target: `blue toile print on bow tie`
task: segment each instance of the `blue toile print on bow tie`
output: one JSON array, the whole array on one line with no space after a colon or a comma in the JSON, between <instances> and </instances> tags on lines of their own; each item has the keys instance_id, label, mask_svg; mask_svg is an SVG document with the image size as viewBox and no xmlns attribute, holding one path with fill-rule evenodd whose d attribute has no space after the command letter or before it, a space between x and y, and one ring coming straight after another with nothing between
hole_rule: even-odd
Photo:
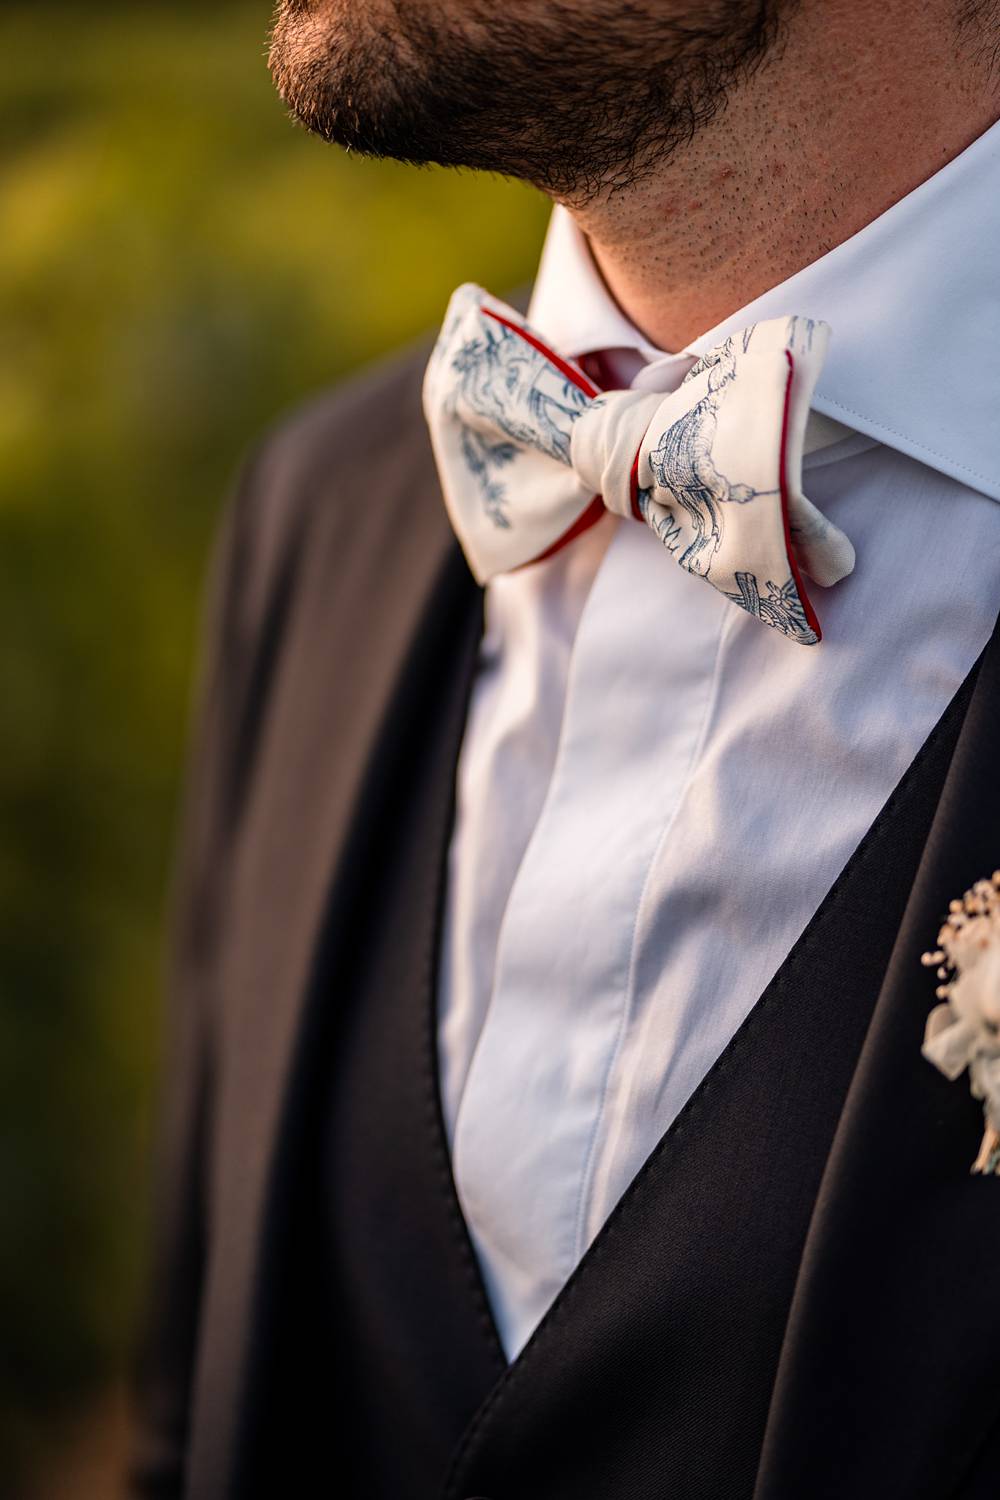
<instances>
[{"instance_id":1,"label":"blue toile print on bow tie","mask_svg":"<svg viewBox=\"0 0 1000 1500\"><path fill-rule=\"evenodd\" d=\"M425 377L424 404L448 512L471 567L479 582L546 557L566 545L607 511L646 522L673 561L762 622L803 645L819 642L821 631L801 575L828 587L850 572L855 562L851 543L802 495L801 478L805 424L830 332L823 323L792 316L751 325L698 359L678 390L666 396L632 391L599 392L583 371L548 347L515 312L474 285L456 291Z\"/></svg>"}]
</instances>

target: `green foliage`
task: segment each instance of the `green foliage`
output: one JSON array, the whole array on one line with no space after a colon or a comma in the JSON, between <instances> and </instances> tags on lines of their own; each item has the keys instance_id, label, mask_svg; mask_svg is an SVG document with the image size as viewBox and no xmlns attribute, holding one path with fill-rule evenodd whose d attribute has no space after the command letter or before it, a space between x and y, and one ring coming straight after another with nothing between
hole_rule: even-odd
<instances>
[{"instance_id":1,"label":"green foliage","mask_svg":"<svg viewBox=\"0 0 1000 1500\"><path fill-rule=\"evenodd\" d=\"M4 706L0 756L0 1203L0 1313L5 1359L0 1376L0 1447L122 1369L129 1345L145 1247L149 1114L159 1048L163 904L195 652L200 586L218 503L246 445L289 404L438 321L452 286L471 277L502 291L530 275L545 222L543 201L502 181L365 163L320 145L287 122L262 63L268 5L54 4L25 0L0 10L0 90L7 106L0 172L0 674Z\"/></svg>"}]
</instances>

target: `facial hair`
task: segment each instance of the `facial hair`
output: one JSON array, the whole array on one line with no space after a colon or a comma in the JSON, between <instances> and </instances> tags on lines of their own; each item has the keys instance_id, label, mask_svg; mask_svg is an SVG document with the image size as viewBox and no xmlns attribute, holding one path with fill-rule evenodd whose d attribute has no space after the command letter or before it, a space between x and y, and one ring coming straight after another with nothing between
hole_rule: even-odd
<instances>
[{"instance_id":1,"label":"facial hair","mask_svg":"<svg viewBox=\"0 0 1000 1500\"><path fill-rule=\"evenodd\" d=\"M762 65L777 45L796 0L722 0L668 4L658 0L452 0L281 0L272 29L269 64L279 92L294 116L320 137L366 156L491 171L523 179L573 207L626 188L692 140L724 106L729 93Z\"/></svg>"}]
</instances>

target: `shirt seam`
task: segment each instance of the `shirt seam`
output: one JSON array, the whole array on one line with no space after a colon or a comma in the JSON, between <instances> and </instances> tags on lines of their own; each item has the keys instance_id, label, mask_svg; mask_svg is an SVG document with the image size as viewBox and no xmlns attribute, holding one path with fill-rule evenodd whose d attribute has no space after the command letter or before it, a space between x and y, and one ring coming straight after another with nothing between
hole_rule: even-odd
<instances>
[{"instance_id":1,"label":"shirt seam","mask_svg":"<svg viewBox=\"0 0 1000 1500\"><path fill-rule=\"evenodd\" d=\"M468 1096L470 1081L500 989L501 959L519 881L546 820L566 755L569 730L569 716L567 710L575 669L577 641L598 573L615 538L613 533L587 589L569 649L561 718L555 752L544 797L512 881L498 930L489 997L480 1030L468 1064L456 1108L451 1141L452 1169L458 1197L472 1235L477 1239L480 1233L473 1220L472 1204L467 1204L460 1183L459 1151L460 1127ZM503 1323L502 1334L507 1332L505 1308L494 1308L494 1317ZM618 526L622 525L622 518L615 517Z\"/></svg>"},{"instance_id":2,"label":"shirt seam","mask_svg":"<svg viewBox=\"0 0 1000 1500\"><path fill-rule=\"evenodd\" d=\"M586 1222L591 1204L596 1146L607 1103L610 1083L619 1057L628 1019L634 1005L638 925L653 871L659 854L675 825L685 801L697 766L701 758L719 695L721 655L732 623L732 612L725 612L720 620L709 690L702 718L679 794L649 857L633 915L629 943L629 958L624 999L615 1040L606 1067L600 1097L589 1136L577 1198L574 1235L574 1262L578 1263L585 1251Z\"/></svg>"},{"instance_id":3,"label":"shirt seam","mask_svg":"<svg viewBox=\"0 0 1000 1500\"><path fill-rule=\"evenodd\" d=\"M879 421L874 423L880 430L908 443L921 452L933 458L942 460L974 479L990 484L996 483L995 477L961 462L950 454L920 442L909 434L884 422ZM826 395L822 395L823 405L833 407L866 423L872 423L873 419L866 413Z\"/></svg>"}]
</instances>

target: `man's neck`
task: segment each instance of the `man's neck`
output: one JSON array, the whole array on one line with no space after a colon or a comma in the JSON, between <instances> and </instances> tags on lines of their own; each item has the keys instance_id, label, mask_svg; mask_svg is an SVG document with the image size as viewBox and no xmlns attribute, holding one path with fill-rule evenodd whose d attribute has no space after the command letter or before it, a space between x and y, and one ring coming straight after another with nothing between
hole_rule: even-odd
<instances>
[{"instance_id":1,"label":"man's neck","mask_svg":"<svg viewBox=\"0 0 1000 1500\"><path fill-rule=\"evenodd\" d=\"M790 22L783 43L692 142L639 185L571 210L589 238L598 266L623 310L656 346L674 351L855 233L962 151L1000 115L1000 83L989 76L974 34L959 35L954 0L917 5L905 0L804 0Z\"/></svg>"}]
</instances>

